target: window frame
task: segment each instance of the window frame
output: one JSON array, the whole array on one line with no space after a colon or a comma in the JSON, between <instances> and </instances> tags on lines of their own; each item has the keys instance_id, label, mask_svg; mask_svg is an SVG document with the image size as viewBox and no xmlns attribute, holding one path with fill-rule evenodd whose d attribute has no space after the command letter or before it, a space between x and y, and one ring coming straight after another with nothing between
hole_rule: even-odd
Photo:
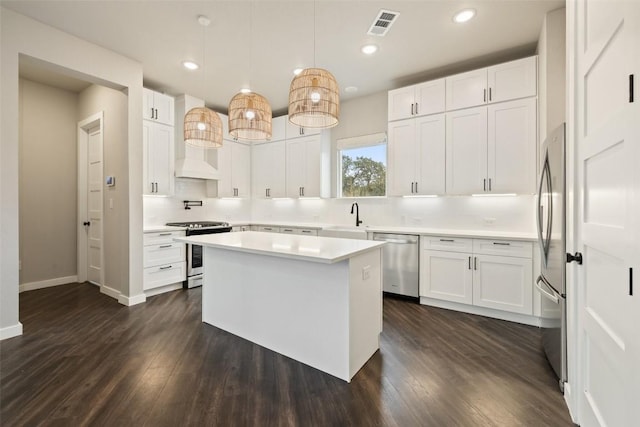
<instances>
[{"instance_id":1,"label":"window frame","mask_svg":"<svg viewBox=\"0 0 640 427\"><path fill-rule=\"evenodd\" d=\"M336 197L339 199L365 199L369 198L373 199L388 198L388 156L389 152L388 148L388 140L386 132L370 134L355 137L343 138L336 141L336 191ZM385 194L380 196L344 196L342 192L343 188L342 165L342 151L346 150L377 146L384 145L385 153Z\"/></svg>"}]
</instances>

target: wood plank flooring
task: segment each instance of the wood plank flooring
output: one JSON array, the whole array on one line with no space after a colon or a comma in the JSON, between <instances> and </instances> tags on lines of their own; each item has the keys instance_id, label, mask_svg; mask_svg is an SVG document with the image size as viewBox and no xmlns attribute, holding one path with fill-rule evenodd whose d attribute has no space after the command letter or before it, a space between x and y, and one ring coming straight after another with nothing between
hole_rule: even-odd
<instances>
[{"instance_id":1,"label":"wood plank flooring","mask_svg":"<svg viewBox=\"0 0 640 427\"><path fill-rule=\"evenodd\" d=\"M380 349L349 384L201 322L201 289L176 291L151 298L144 304L126 308L88 284L72 284L20 294L20 316L25 335L0 342L0 426L83 426L523 426L568 426L572 424L556 381L541 349L541 335L537 328L439 309L392 298L384 300L384 327Z\"/></svg>"}]
</instances>

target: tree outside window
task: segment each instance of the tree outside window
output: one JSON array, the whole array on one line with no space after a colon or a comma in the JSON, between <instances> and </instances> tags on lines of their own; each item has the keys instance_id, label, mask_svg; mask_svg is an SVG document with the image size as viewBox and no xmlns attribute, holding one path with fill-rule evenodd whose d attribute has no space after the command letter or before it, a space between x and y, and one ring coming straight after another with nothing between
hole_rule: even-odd
<instances>
[{"instance_id":1,"label":"tree outside window","mask_svg":"<svg viewBox=\"0 0 640 427\"><path fill-rule=\"evenodd\" d=\"M386 144L377 144L377 145L340 150L341 170L341 197L365 197L386 196Z\"/></svg>"}]
</instances>

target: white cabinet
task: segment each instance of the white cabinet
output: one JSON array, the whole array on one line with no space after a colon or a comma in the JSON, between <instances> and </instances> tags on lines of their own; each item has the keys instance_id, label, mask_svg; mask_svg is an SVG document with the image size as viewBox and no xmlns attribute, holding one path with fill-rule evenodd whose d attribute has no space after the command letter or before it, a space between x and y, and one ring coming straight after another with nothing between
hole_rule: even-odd
<instances>
[{"instance_id":1,"label":"white cabinet","mask_svg":"<svg viewBox=\"0 0 640 427\"><path fill-rule=\"evenodd\" d=\"M310 229L297 227L280 227L279 229L279 233L288 234L309 235L316 236L318 235L318 231L314 229Z\"/></svg>"},{"instance_id":2,"label":"white cabinet","mask_svg":"<svg viewBox=\"0 0 640 427\"><path fill-rule=\"evenodd\" d=\"M234 232L250 231L251 229L252 228L248 225L240 225L236 226L233 226L231 231Z\"/></svg>"},{"instance_id":3,"label":"white cabinet","mask_svg":"<svg viewBox=\"0 0 640 427\"><path fill-rule=\"evenodd\" d=\"M449 111L472 107L489 103L500 102L527 97L536 96L537 92L537 57L535 56L455 75L446 78L446 109Z\"/></svg>"},{"instance_id":4,"label":"white cabinet","mask_svg":"<svg viewBox=\"0 0 640 427\"><path fill-rule=\"evenodd\" d=\"M445 79L440 79L411 86L389 91L388 94L388 121L392 121L444 112L445 108Z\"/></svg>"},{"instance_id":5,"label":"white cabinet","mask_svg":"<svg viewBox=\"0 0 640 427\"><path fill-rule=\"evenodd\" d=\"M217 182L217 197L249 197L250 192L250 177L251 155L249 146L235 141L224 140L221 148L217 149L218 163L218 169L220 173L220 178Z\"/></svg>"},{"instance_id":6,"label":"white cabinet","mask_svg":"<svg viewBox=\"0 0 640 427\"><path fill-rule=\"evenodd\" d=\"M174 98L170 96L153 91L149 89L143 88L143 119L149 120L172 126L175 124L174 113Z\"/></svg>"},{"instance_id":7,"label":"white cabinet","mask_svg":"<svg viewBox=\"0 0 640 427\"><path fill-rule=\"evenodd\" d=\"M445 190L445 114L437 114L428 116L398 121L389 123L388 128L389 140L388 144L389 162L389 195L410 195L443 194Z\"/></svg>"},{"instance_id":8,"label":"white cabinet","mask_svg":"<svg viewBox=\"0 0 640 427\"><path fill-rule=\"evenodd\" d=\"M256 144L251 147L252 152L251 157L252 163L251 167L252 189L252 196L256 198L273 198L286 197L286 144L284 140L268 143Z\"/></svg>"},{"instance_id":9,"label":"white cabinet","mask_svg":"<svg viewBox=\"0 0 640 427\"><path fill-rule=\"evenodd\" d=\"M532 244L528 242L484 239L453 238L434 236L421 236L420 296L424 297L527 315L533 315L533 295Z\"/></svg>"},{"instance_id":10,"label":"white cabinet","mask_svg":"<svg viewBox=\"0 0 640 427\"><path fill-rule=\"evenodd\" d=\"M535 192L537 121L537 103L535 98L524 99L446 113L446 193L453 194L503 193L530 194Z\"/></svg>"},{"instance_id":11,"label":"white cabinet","mask_svg":"<svg viewBox=\"0 0 640 427\"><path fill-rule=\"evenodd\" d=\"M464 194L483 193L487 188L487 107L478 107L477 108L455 111L446 114L446 193L451 194Z\"/></svg>"},{"instance_id":12,"label":"white cabinet","mask_svg":"<svg viewBox=\"0 0 640 427\"><path fill-rule=\"evenodd\" d=\"M185 231L165 231L144 233L143 262L144 269L143 274L143 290L148 290L164 286L181 282L186 280L186 245L182 243L173 242L174 237L180 237L185 235Z\"/></svg>"},{"instance_id":13,"label":"white cabinet","mask_svg":"<svg viewBox=\"0 0 640 427\"><path fill-rule=\"evenodd\" d=\"M143 188L144 194L153 195L172 195L174 190L174 129L173 127L143 119Z\"/></svg>"},{"instance_id":14,"label":"white cabinet","mask_svg":"<svg viewBox=\"0 0 640 427\"><path fill-rule=\"evenodd\" d=\"M286 140L286 193L287 197L321 197L322 164L322 143L319 136L310 136Z\"/></svg>"},{"instance_id":15,"label":"white cabinet","mask_svg":"<svg viewBox=\"0 0 640 427\"><path fill-rule=\"evenodd\" d=\"M288 116L281 116L272 118L272 134L271 141L280 141L286 139L286 131L288 120Z\"/></svg>"},{"instance_id":16,"label":"white cabinet","mask_svg":"<svg viewBox=\"0 0 640 427\"><path fill-rule=\"evenodd\" d=\"M300 137L318 135L321 133L321 129L317 128L307 128L298 126L290 122L286 116L286 127L285 134L287 140Z\"/></svg>"}]
</instances>

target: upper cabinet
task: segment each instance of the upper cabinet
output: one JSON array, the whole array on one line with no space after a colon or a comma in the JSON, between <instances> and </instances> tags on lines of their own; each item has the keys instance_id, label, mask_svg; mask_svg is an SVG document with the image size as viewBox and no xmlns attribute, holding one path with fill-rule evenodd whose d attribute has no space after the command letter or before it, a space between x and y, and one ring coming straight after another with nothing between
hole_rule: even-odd
<instances>
[{"instance_id":1,"label":"upper cabinet","mask_svg":"<svg viewBox=\"0 0 640 427\"><path fill-rule=\"evenodd\" d=\"M285 185L286 181L285 168L286 148L284 139L272 142L252 145L251 150L252 165L251 169L252 187L252 196L256 198L279 198L286 197Z\"/></svg>"},{"instance_id":2,"label":"upper cabinet","mask_svg":"<svg viewBox=\"0 0 640 427\"><path fill-rule=\"evenodd\" d=\"M272 118L272 134L271 141L283 141L286 137L286 131L288 120L288 116L281 116Z\"/></svg>"},{"instance_id":3,"label":"upper cabinet","mask_svg":"<svg viewBox=\"0 0 640 427\"><path fill-rule=\"evenodd\" d=\"M153 91L149 89L143 88L143 119L150 120L172 126L175 124L174 113L174 98L170 96Z\"/></svg>"},{"instance_id":4,"label":"upper cabinet","mask_svg":"<svg viewBox=\"0 0 640 427\"><path fill-rule=\"evenodd\" d=\"M537 92L537 57L534 56L456 75L446 78L446 107L448 111L522 98L536 96Z\"/></svg>"},{"instance_id":5,"label":"upper cabinet","mask_svg":"<svg viewBox=\"0 0 640 427\"><path fill-rule=\"evenodd\" d=\"M144 194L153 195L172 195L174 191L174 131L173 127L158 123L154 123L143 119L143 186Z\"/></svg>"},{"instance_id":6,"label":"upper cabinet","mask_svg":"<svg viewBox=\"0 0 640 427\"><path fill-rule=\"evenodd\" d=\"M329 151L330 141L327 133L286 140L286 196L294 198L305 197L329 197L329 182L330 178Z\"/></svg>"},{"instance_id":7,"label":"upper cabinet","mask_svg":"<svg viewBox=\"0 0 640 427\"><path fill-rule=\"evenodd\" d=\"M307 136L318 135L321 133L321 129L317 128L307 128L298 126L293 124L288 120L288 116L285 116L286 120L286 138L287 140L300 137Z\"/></svg>"},{"instance_id":8,"label":"upper cabinet","mask_svg":"<svg viewBox=\"0 0 640 427\"><path fill-rule=\"evenodd\" d=\"M241 143L224 139L222 147L217 149L217 157L220 177L217 183L217 197L238 197L240 198L249 197L250 193L250 173L251 159L250 146ZM216 181L207 181L208 195L212 197L211 188Z\"/></svg>"},{"instance_id":9,"label":"upper cabinet","mask_svg":"<svg viewBox=\"0 0 640 427\"><path fill-rule=\"evenodd\" d=\"M411 86L389 91L388 96L388 121L392 121L421 116L443 112L445 109L445 79L440 79Z\"/></svg>"}]
</instances>

